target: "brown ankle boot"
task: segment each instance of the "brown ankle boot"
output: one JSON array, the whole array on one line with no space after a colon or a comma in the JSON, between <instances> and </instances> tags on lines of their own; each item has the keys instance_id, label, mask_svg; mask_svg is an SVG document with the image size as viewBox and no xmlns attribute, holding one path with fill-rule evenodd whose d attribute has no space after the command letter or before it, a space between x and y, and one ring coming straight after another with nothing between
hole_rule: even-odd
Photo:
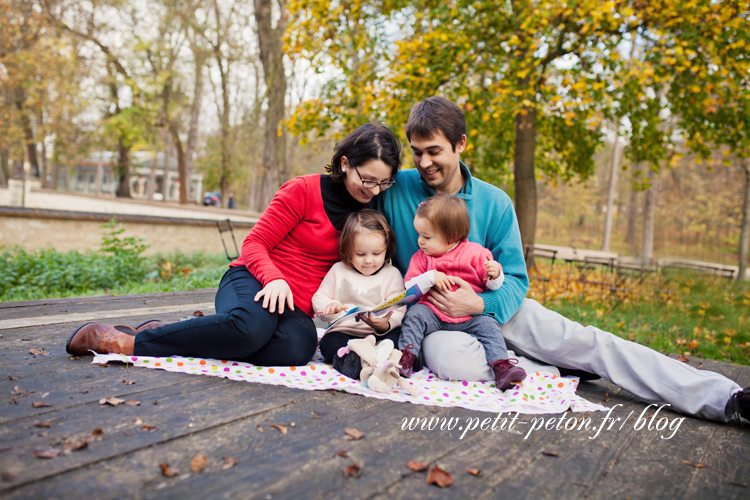
<instances>
[{"instance_id":1,"label":"brown ankle boot","mask_svg":"<svg viewBox=\"0 0 750 500\"><path fill-rule=\"evenodd\" d=\"M510 358L508 359L498 360L491 364L495 379L496 385L499 391L504 391L522 382L526 377L526 373L524 369L514 365L518 364L518 360L514 358Z\"/></svg>"},{"instance_id":2,"label":"brown ankle boot","mask_svg":"<svg viewBox=\"0 0 750 500\"><path fill-rule=\"evenodd\" d=\"M164 322L157 319L152 319L140 324L135 328L135 332L140 332L144 330L158 328L162 326L168 325L174 322Z\"/></svg>"},{"instance_id":3,"label":"brown ankle boot","mask_svg":"<svg viewBox=\"0 0 750 500\"><path fill-rule=\"evenodd\" d=\"M91 351L104 354L111 353L122 353L122 348L118 342L123 335L132 336L136 334L135 330L131 327L123 325L110 325L90 322L83 325L76 330L70 337L66 345L66 350L69 354L76 355L87 355ZM133 354L127 352L123 354Z\"/></svg>"},{"instance_id":4,"label":"brown ankle boot","mask_svg":"<svg viewBox=\"0 0 750 500\"><path fill-rule=\"evenodd\" d=\"M401 358L398 364L400 377L409 378L413 372L414 365L418 357L409 350L414 347L410 344L405 348L400 350L402 354Z\"/></svg>"}]
</instances>

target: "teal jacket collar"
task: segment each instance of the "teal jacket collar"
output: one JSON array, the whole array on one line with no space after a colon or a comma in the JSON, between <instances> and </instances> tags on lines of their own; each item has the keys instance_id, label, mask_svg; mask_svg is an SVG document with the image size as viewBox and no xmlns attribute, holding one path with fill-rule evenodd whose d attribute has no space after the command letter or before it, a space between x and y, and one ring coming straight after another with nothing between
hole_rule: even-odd
<instances>
[{"instance_id":1,"label":"teal jacket collar","mask_svg":"<svg viewBox=\"0 0 750 500\"><path fill-rule=\"evenodd\" d=\"M465 181L463 186L456 196L467 199L470 199L472 194L473 188L474 180L467 166L463 162L459 162L462 176ZM436 193L434 189L427 184L420 175L419 185L431 196L434 196Z\"/></svg>"}]
</instances>

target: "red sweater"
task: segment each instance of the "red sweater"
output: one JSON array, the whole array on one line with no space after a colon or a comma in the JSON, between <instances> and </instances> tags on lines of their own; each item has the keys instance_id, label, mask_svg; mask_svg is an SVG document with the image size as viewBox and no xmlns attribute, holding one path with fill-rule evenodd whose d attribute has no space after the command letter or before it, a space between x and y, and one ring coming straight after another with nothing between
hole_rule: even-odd
<instances>
[{"instance_id":1,"label":"red sweater","mask_svg":"<svg viewBox=\"0 0 750 500\"><path fill-rule=\"evenodd\" d=\"M313 316L312 297L332 265L339 260L337 245L338 232L332 224L326 212L321 191L321 174L315 174L298 177L287 182L279 190L256 224L251 230L243 242L240 257L230 267L245 265L251 274L257 278L263 286L276 279L284 279L289 285L292 292L295 307ZM349 198L353 203L349 212L364 208L349 196L344 185L333 187L339 191L338 200Z\"/></svg>"}]
</instances>

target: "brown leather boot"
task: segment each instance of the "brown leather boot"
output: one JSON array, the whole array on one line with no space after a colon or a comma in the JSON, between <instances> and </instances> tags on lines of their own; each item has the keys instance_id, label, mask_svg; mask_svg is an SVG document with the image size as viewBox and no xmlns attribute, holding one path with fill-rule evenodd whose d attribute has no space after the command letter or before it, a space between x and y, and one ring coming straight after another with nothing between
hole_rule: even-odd
<instances>
[{"instance_id":1,"label":"brown leather boot","mask_svg":"<svg viewBox=\"0 0 750 500\"><path fill-rule=\"evenodd\" d=\"M69 354L76 355L86 355L92 351L103 354L114 353L132 354L132 348L130 352L124 352L120 342L125 335L131 343L136 331L131 327L123 325L110 325L90 322L83 325L76 330L70 337L66 345L66 350Z\"/></svg>"},{"instance_id":2,"label":"brown leather boot","mask_svg":"<svg viewBox=\"0 0 750 500\"><path fill-rule=\"evenodd\" d=\"M400 376L409 379L414 370L414 366L417 359L417 356L409 350L415 348L411 343L405 348L401 350L402 355L398 365L399 371Z\"/></svg>"},{"instance_id":3,"label":"brown leather boot","mask_svg":"<svg viewBox=\"0 0 750 500\"><path fill-rule=\"evenodd\" d=\"M135 328L135 332L140 332L144 330L158 328L166 325L174 323L172 322L164 322L157 319L153 319L145 322L136 327Z\"/></svg>"}]
</instances>

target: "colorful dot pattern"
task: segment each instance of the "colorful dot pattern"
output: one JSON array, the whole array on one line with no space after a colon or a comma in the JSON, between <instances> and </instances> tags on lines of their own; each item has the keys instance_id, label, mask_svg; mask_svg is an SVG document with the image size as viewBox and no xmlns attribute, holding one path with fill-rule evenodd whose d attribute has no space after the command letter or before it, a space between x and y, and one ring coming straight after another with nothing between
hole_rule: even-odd
<instances>
[{"instance_id":1,"label":"colorful dot pattern","mask_svg":"<svg viewBox=\"0 0 750 500\"><path fill-rule=\"evenodd\" d=\"M478 411L491 412L515 412L526 414L560 413L568 410L584 412L595 411L608 411L607 407L590 402L576 395L578 379L561 377L543 372L529 373L523 383L502 393L490 382L443 381L426 368L414 374L406 381L413 390L411 394L396 385L390 393L379 393L370 389L357 380L350 379L340 374L329 365L324 363L318 350L310 365L302 366L291 366L263 367L235 361L196 358L127 356L120 354L95 355L93 363L122 362L132 365L175 372L223 377L233 380L284 386L307 390L334 390L382 399L434 406L451 407L456 406Z\"/></svg>"}]
</instances>

